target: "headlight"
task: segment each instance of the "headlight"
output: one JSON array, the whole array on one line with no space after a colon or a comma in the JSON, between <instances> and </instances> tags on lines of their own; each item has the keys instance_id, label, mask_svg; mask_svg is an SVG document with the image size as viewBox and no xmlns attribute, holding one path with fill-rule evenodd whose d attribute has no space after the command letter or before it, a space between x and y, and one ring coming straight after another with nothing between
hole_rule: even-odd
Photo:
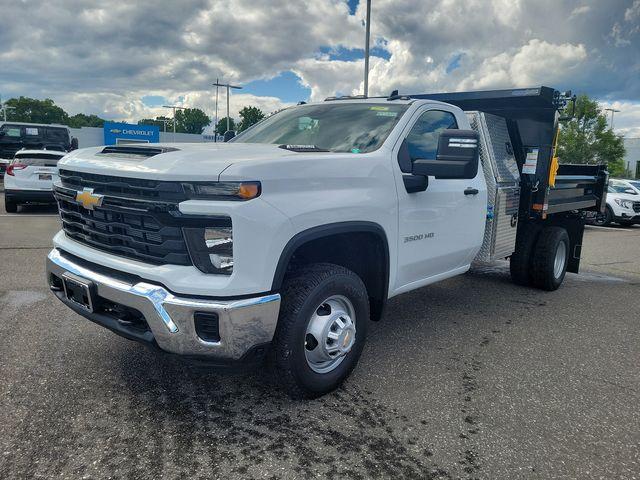
<instances>
[{"instance_id":1,"label":"headlight","mask_svg":"<svg viewBox=\"0 0 640 480\"><path fill-rule=\"evenodd\" d=\"M233 234L230 218L227 226L220 226L201 228L183 228L190 256L195 266L204 273L230 275L233 271Z\"/></svg>"},{"instance_id":2,"label":"headlight","mask_svg":"<svg viewBox=\"0 0 640 480\"><path fill-rule=\"evenodd\" d=\"M620 199L614 199L615 203L616 203L623 208L627 209L631 209L632 207L632 202L628 200Z\"/></svg>"},{"instance_id":3,"label":"headlight","mask_svg":"<svg viewBox=\"0 0 640 480\"><path fill-rule=\"evenodd\" d=\"M247 200L255 198L259 196L261 192L261 186L260 182L222 182L200 183L183 183L183 189L190 199L236 200Z\"/></svg>"}]
</instances>

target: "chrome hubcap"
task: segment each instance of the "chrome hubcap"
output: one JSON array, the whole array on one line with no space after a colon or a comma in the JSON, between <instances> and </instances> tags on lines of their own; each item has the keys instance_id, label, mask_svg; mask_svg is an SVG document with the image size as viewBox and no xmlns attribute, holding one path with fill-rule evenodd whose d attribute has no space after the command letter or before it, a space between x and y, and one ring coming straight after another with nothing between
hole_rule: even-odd
<instances>
[{"instance_id":1,"label":"chrome hubcap","mask_svg":"<svg viewBox=\"0 0 640 480\"><path fill-rule=\"evenodd\" d=\"M562 274L566 260L567 250L565 242L560 242L557 249L554 262L554 277L559 279Z\"/></svg>"},{"instance_id":2,"label":"chrome hubcap","mask_svg":"<svg viewBox=\"0 0 640 480\"><path fill-rule=\"evenodd\" d=\"M335 369L344 359L355 343L356 336L355 313L354 307L349 299L339 294L328 298L317 307L307 326L304 346L307 363L311 369L317 373L327 373Z\"/></svg>"}]
</instances>

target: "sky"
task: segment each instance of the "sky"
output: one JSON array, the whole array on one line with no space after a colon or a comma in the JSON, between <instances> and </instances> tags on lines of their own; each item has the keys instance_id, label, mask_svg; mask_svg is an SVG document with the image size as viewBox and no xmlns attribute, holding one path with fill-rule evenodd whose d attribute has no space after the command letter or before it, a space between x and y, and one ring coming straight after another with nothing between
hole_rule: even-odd
<instances>
[{"instance_id":1,"label":"sky","mask_svg":"<svg viewBox=\"0 0 640 480\"><path fill-rule=\"evenodd\" d=\"M215 79L244 87L230 95L231 111L234 118L242 106L255 105L267 113L300 101L317 101L329 96L363 93L364 0L205 0L104 2L76 0L16 0L2 3L0 19L0 95L5 99L20 95L52 99L70 113L96 114L106 119L136 121L141 118L169 114L161 105L170 104L201 108L214 117ZM606 107L621 110L614 118L616 131L629 137L640 137L640 0L372 0L370 95L386 95L397 88L402 94L534 86L544 85L594 96ZM222 118L227 100L221 90L219 113Z\"/></svg>"}]
</instances>

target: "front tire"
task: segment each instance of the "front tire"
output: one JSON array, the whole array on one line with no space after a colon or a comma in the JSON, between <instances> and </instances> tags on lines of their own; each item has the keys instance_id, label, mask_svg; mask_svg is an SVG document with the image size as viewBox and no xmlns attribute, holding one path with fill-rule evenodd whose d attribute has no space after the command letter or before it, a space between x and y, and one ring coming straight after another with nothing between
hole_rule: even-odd
<instances>
[{"instance_id":1,"label":"front tire","mask_svg":"<svg viewBox=\"0 0 640 480\"><path fill-rule=\"evenodd\" d=\"M313 264L296 270L286 277L282 291L281 311L271 351L271 367L284 390L293 398L315 398L327 393L338 387L356 366L365 342L369 317L369 304L367 291L361 279L353 272L343 267L331 264Z\"/></svg>"},{"instance_id":2,"label":"front tire","mask_svg":"<svg viewBox=\"0 0 640 480\"><path fill-rule=\"evenodd\" d=\"M598 214L593 222L593 225L598 226L606 227L610 225L614 218L613 210L608 206L606 206L605 210L602 214Z\"/></svg>"},{"instance_id":3,"label":"front tire","mask_svg":"<svg viewBox=\"0 0 640 480\"><path fill-rule=\"evenodd\" d=\"M538 288L549 291L553 291L559 288L563 281L566 273L570 252L570 244L569 237L565 229L560 227L546 227L540 232L533 252L531 273L533 285Z\"/></svg>"},{"instance_id":4,"label":"front tire","mask_svg":"<svg viewBox=\"0 0 640 480\"><path fill-rule=\"evenodd\" d=\"M5 209L7 213L17 213L18 204L11 200L5 195Z\"/></svg>"}]
</instances>

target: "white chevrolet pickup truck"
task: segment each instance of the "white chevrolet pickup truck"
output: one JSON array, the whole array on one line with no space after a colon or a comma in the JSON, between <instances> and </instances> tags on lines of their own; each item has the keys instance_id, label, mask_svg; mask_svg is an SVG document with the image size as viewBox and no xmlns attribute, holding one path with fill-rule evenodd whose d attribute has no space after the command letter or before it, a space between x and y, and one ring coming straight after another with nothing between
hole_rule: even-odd
<instances>
[{"instance_id":1,"label":"white chevrolet pickup truck","mask_svg":"<svg viewBox=\"0 0 640 480\"><path fill-rule=\"evenodd\" d=\"M168 352L218 365L261 363L266 359L286 391L293 397L315 397L336 388L357 364L366 338L368 321L380 319L388 298L466 272L473 262L510 258L512 277L516 283L553 291L561 285L566 271L578 271L585 210L602 210L607 174L601 166L557 166L553 144L561 109L568 99L548 86L533 89L404 96L395 93L385 98L340 98L288 108L270 117L226 143L123 145L76 150L61 159L55 191L63 228L53 239L54 247L47 258L47 280L53 293L74 311L120 335Z\"/></svg>"}]
</instances>

